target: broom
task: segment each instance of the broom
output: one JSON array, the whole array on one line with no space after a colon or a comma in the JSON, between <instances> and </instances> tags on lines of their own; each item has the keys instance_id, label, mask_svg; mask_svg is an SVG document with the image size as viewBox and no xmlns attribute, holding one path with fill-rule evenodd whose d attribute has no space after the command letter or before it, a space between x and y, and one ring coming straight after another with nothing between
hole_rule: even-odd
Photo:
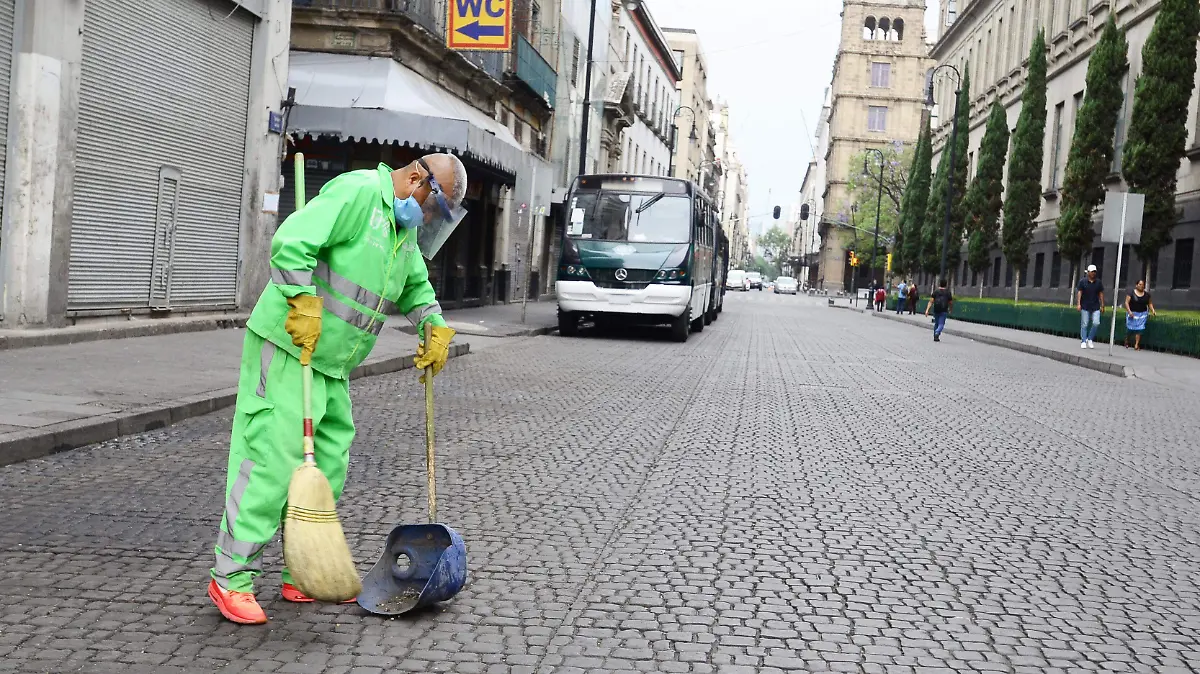
<instances>
[{"instance_id":1,"label":"broom","mask_svg":"<svg viewBox=\"0 0 1200 674\"><path fill-rule=\"evenodd\" d=\"M353 599L361 590L361 583L339 520L331 487L315 461L311 401L312 373L311 366L305 364L302 368L303 431L304 461L294 472L289 486L283 538L284 558L297 588L311 599L328 602L341 602ZM303 155L295 154L297 210L303 207Z\"/></svg>"}]
</instances>

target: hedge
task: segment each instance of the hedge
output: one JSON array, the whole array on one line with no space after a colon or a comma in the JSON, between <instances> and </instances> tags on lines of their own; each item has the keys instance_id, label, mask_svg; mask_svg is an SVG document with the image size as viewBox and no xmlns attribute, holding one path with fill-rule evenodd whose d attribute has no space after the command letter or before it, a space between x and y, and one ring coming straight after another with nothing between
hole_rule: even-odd
<instances>
[{"instance_id":1,"label":"hedge","mask_svg":"<svg viewBox=\"0 0 1200 674\"><path fill-rule=\"evenodd\" d=\"M956 297L951 316L956 320L1077 338L1080 331L1080 310L1065 305L1036 302L1014 303L1008 300L992 298L986 299ZM1157 316L1150 317L1142 339L1142 348L1200 357L1200 312L1160 311ZM1125 311L1120 307L1117 312L1116 341L1121 344L1125 337ZM1111 305L1104 313L1100 330L1097 335L1107 342L1112 314ZM919 299L918 311L923 312L928 301L928 294ZM889 297L888 308L895 310L896 294Z\"/></svg>"}]
</instances>

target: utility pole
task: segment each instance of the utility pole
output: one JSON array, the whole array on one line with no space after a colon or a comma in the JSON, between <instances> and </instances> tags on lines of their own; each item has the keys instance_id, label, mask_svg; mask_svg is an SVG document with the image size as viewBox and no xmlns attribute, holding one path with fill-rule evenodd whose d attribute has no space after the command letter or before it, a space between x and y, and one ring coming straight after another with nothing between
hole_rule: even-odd
<instances>
[{"instance_id":1,"label":"utility pole","mask_svg":"<svg viewBox=\"0 0 1200 674\"><path fill-rule=\"evenodd\" d=\"M886 159L882 151L876 148L867 148L866 152L875 152L879 157L879 174L877 204L874 233L874 239L873 248L871 256L871 272L873 276L876 271L879 239L880 219L883 190L883 172ZM864 156L864 173L867 173L867 163Z\"/></svg>"},{"instance_id":2,"label":"utility pole","mask_svg":"<svg viewBox=\"0 0 1200 674\"><path fill-rule=\"evenodd\" d=\"M584 104L582 119L581 144L579 162L579 175L587 174L586 170L592 100L591 96L593 72L593 54L595 26L598 0L591 0L588 38L587 43L587 59L585 73L585 81Z\"/></svg>"}]
</instances>

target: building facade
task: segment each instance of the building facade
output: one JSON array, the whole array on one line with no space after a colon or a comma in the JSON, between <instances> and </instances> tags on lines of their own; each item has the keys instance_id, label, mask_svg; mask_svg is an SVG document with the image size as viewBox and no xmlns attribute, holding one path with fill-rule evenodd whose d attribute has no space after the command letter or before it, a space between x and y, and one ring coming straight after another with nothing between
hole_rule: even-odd
<instances>
[{"instance_id":1,"label":"building facade","mask_svg":"<svg viewBox=\"0 0 1200 674\"><path fill-rule=\"evenodd\" d=\"M601 72L606 72L604 128L601 142L600 163L604 171L648 175L667 175L669 170L671 114L679 104L678 85L681 75L665 36L655 22L645 2L624 2L612 0L610 20L607 67L601 66Z\"/></svg>"},{"instance_id":2,"label":"building facade","mask_svg":"<svg viewBox=\"0 0 1200 674\"><path fill-rule=\"evenodd\" d=\"M712 115L712 123L715 133L715 153L723 169L719 179L720 184L717 200L720 210L720 223L729 242L729 263L731 268L743 268L752 262L752 244L749 227L749 190L747 180L747 173L736 148L730 129L730 110L728 104L718 103Z\"/></svg>"},{"instance_id":3,"label":"building facade","mask_svg":"<svg viewBox=\"0 0 1200 674\"><path fill-rule=\"evenodd\" d=\"M514 46L511 52L454 52L445 47L447 8L445 0L402 4L361 2L357 0L305 0L295 4L292 25L292 66L288 82L297 90L296 106L289 112L288 129L293 140L283 171L289 176L295 151L304 152L308 195L316 193L325 182L343 171L372 167L381 162L397 168L428 152L449 151L458 155L467 167L469 186L464 203L469 214L435 258L428 262L430 278L444 307L453 308L511 301L525 295L536 298L544 290L545 278L547 227L552 188L563 180L549 160L560 56L558 2L517 1L513 3ZM294 198L290 187L285 190L282 216L289 212Z\"/></svg>"},{"instance_id":4,"label":"building facade","mask_svg":"<svg viewBox=\"0 0 1200 674\"><path fill-rule=\"evenodd\" d=\"M851 173L862 171L853 160L869 147L881 148L892 142L915 143L920 133L925 105L925 84L928 70L932 67L924 35L925 0L844 0L840 45L835 59L829 104L828 124L829 142L824 154L825 174L821 198L823 202L820 234L819 285L829 291L848 290L851 284L849 257L856 231L847 225L854 225L849 184Z\"/></svg>"},{"instance_id":5,"label":"building facade","mask_svg":"<svg viewBox=\"0 0 1200 674\"><path fill-rule=\"evenodd\" d=\"M274 227L281 134L268 118L281 113L286 81L291 1L279 0L160 0L132 3L110 0L0 0L0 320L4 326L57 326L109 317L160 316L236 311L250 306L268 280L269 233Z\"/></svg>"},{"instance_id":6,"label":"building facade","mask_svg":"<svg viewBox=\"0 0 1200 674\"><path fill-rule=\"evenodd\" d=\"M671 175L688 179L702 186L712 197L716 196L720 180L721 164L715 161L716 140L712 122L713 105L709 97L707 64L697 31L684 28L663 28L682 74L679 90L679 105L674 113L672 122L673 152L671 167Z\"/></svg>"},{"instance_id":7,"label":"building facade","mask_svg":"<svg viewBox=\"0 0 1200 674\"><path fill-rule=\"evenodd\" d=\"M820 222L825 211L824 204L828 153L830 140L829 127L830 102L831 90L826 88L822 106L814 136L813 156L808 163L802 183L799 202L794 208L797 229L794 233L794 242L791 254L794 259L793 268L809 287L821 287L818 260L820 252ZM803 204L809 207L808 217L800 220L800 211Z\"/></svg>"},{"instance_id":8,"label":"building facade","mask_svg":"<svg viewBox=\"0 0 1200 674\"><path fill-rule=\"evenodd\" d=\"M1152 0L1106 0L1099 2L1063 2L1059 0L960 0L943 8L940 19L943 33L931 52L937 63L970 69L972 88L970 135L972 175L990 106L997 100L1006 108L1010 130L1016 127L1028 68L1027 57L1037 30L1045 30L1048 47L1047 121L1043 155L1042 204L1029 255L1029 267L1020 276L1020 297L1038 300L1067 301L1076 281L1068 277L1071 264L1057 253L1055 225L1060 209L1060 193L1078 110L1084 98L1088 58L1110 14L1129 41L1129 69L1121 83L1126 96L1115 134L1117 154L1108 183L1109 191L1126 191L1120 172L1121 152L1133 111L1133 87L1142 68L1141 51L1157 17L1159 2ZM1173 242L1161 250L1151 266L1149 283L1158 306L1200 307L1200 277L1195 268L1196 243L1200 230L1200 81L1196 82L1189 108L1188 155L1179 166L1177 204L1183 214L1172 234ZM961 268L953 271L951 281L965 292L978 293L977 284L982 281L984 296L1012 297L1016 274L999 249L992 250L992 268L980 278ZM1116 244L1100 242L1098 235L1088 262L1099 266L1105 283L1125 288L1146 271L1131 250L1125 251L1119 280L1116 265ZM933 86L938 110L949 110L953 103L954 79L939 75ZM935 163L946 143L951 129L948 115L941 115L934 135Z\"/></svg>"}]
</instances>

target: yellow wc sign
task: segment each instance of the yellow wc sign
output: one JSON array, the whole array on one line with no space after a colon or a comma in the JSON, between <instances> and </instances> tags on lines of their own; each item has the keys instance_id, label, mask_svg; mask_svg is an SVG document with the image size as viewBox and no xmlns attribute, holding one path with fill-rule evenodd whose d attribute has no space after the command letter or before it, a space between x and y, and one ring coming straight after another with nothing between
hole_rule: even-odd
<instances>
[{"instance_id":1,"label":"yellow wc sign","mask_svg":"<svg viewBox=\"0 0 1200 674\"><path fill-rule=\"evenodd\" d=\"M446 43L448 48L454 50L493 51L507 51L512 49L513 38L512 31L512 0L448 0L448 14Z\"/></svg>"}]
</instances>

